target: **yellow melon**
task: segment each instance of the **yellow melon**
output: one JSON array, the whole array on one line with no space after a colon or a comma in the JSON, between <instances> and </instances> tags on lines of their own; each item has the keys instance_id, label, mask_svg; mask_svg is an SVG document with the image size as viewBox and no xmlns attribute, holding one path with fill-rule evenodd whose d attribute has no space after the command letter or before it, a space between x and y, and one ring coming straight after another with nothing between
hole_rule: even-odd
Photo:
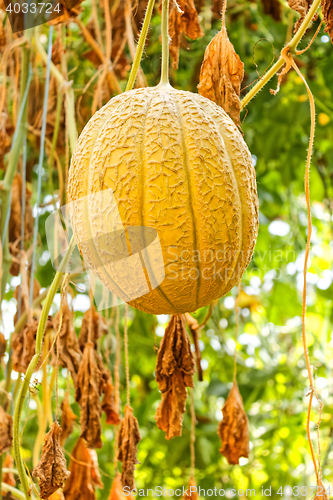
<instances>
[{"instance_id":1,"label":"yellow melon","mask_svg":"<svg viewBox=\"0 0 333 500\"><path fill-rule=\"evenodd\" d=\"M128 302L134 307L153 314L191 312L226 294L240 279L251 259L258 232L258 203L254 168L250 153L239 131L223 109L204 97L189 92L176 90L168 84L161 84L155 87L131 90L112 99L91 118L80 136L71 161L68 186L68 201L73 202L102 190L112 189L124 227L145 226L156 229L163 256L164 278L159 285L147 291L133 273L126 274L126 258L124 262L123 272L119 273L105 257L105 248L96 237L107 223L108 212L103 209L99 217L97 208L76 208L71 210L72 227L77 241L90 240L93 248L84 256L90 266L107 288L126 300L127 289L135 289L137 298Z\"/></svg>"}]
</instances>

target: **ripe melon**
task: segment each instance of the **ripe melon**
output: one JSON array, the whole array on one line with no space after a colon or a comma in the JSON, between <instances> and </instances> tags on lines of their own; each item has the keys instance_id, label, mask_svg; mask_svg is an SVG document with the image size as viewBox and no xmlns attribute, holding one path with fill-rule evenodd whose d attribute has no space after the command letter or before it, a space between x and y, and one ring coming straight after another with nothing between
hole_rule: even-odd
<instances>
[{"instance_id":1,"label":"ripe melon","mask_svg":"<svg viewBox=\"0 0 333 500\"><path fill-rule=\"evenodd\" d=\"M157 230L163 255L165 278L157 287L129 302L134 307L152 314L181 313L194 311L225 295L240 279L251 259L258 233L258 204L255 173L250 153L238 129L222 108L203 96L173 88L168 84L161 84L155 87L131 90L112 99L91 118L81 134L72 157L68 185L68 201L71 202L108 188L113 191L124 227L148 226ZM112 263L103 261L104 249L94 237L98 232L96 228L107 224L107 211L103 210L100 221L96 211L87 208L71 209L71 219L76 241L94 239L92 253L99 258L102 265L96 266L96 260L85 255L85 259L105 286L120 297L126 296L126 288L135 288L140 296L141 281L126 274L126 265L121 276L114 269Z\"/></svg>"}]
</instances>

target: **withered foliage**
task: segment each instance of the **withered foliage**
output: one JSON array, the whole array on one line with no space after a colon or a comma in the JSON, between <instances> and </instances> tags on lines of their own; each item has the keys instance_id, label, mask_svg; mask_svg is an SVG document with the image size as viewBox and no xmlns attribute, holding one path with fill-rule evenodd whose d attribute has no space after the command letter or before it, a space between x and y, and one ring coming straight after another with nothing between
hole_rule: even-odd
<instances>
[{"instance_id":1,"label":"withered foliage","mask_svg":"<svg viewBox=\"0 0 333 500\"><path fill-rule=\"evenodd\" d=\"M0 360L4 355L6 351L7 342L4 336L0 331Z\"/></svg>"},{"instance_id":2,"label":"withered foliage","mask_svg":"<svg viewBox=\"0 0 333 500\"><path fill-rule=\"evenodd\" d=\"M117 473L112 483L112 485L110 493L108 500L125 500L127 499L134 500L134 498L131 494L125 496L123 490L123 486L121 481L121 477L119 473Z\"/></svg>"},{"instance_id":3,"label":"withered foliage","mask_svg":"<svg viewBox=\"0 0 333 500\"><path fill-rule=\"evenodd\" d=\"M66 440L73 431L74 427L74 424L77 419L77 417L73 411L72 412L71 406L69 402L69 394L67 391L61 405L62 414L61 419L61 426L62 430L60 438L60 444L63 446Z\"/></svg>"},{"instance_id":4,"label":"withered foliage","mask_svg":"<svg viewBox=\"0 0 333 500\"><path fill-rule=\"evenodd\" d=\"M56 421L54 422L45 437L40 460L39 462L33 471L33 476L39 478L40 492L40 497L43 499L48 499L50 495L62 487L64 482L69 478L70 473L67 469L66 460L64 456L60 442L61 428Z\"/></svg>"},{"instance_id":5,"label":"withered foliage","mask_svg":"<svg viewBox=\"0 0 333 500\"><path fill-rule=\"evenodd\" d=\"M101 480L98 468L97 456L95 450L87 449L85 441L80 437L74 448L69 465L70 477L66 482L63 491L66 500L77 500L81 499L88 500L96 500L95 487L103 488L103 484Z\"/></svg>"},{"instance_id":6,"label":"withered foliage","mask_svg":"<svg viewBox=\"0 0 333 500\"><path fill-rule=\"evenodd\" d=\"M317 492L313 500L329 500L329 496L326 493L326 489L321 479L319 479L317 485Z\"/></svg>"},{"instance_id":7,"label":"withered foliage","mask_svg":"<svg viewBox=\"0 0 333 500\"><path fill-rule=\"evenodd\" d=\"M158 427L166 433L166 440L181 435L183 418L186 409L187 387L194 387L193 377L194 371L194 359L191 350L191 346L190 339L185 326L185 320L183 315L173 315L167 327L159 349L155 373L157 382L162 395L162 399L155 416Z\"/></svg>"},{"instance_id":8,"label":"withered foliage","mask_svg":"<svg viewBox=\"0 0 333 500\"><path fill-rule=\"evenodd\" d=\"M119 413L115 403L115 394L113 382L111 372L104 367L103 362L101 356L98 356L97 358L100 371L102 384L101 387L101 393L103 394L102 405L102 409L106 415L106 422L109 424L118 424L120 421Z\"/></svg>"},{"instance_id":9,"label":"withered foliage","mask_svg":"<svg viewBox=\"0 0 333 500\"><path fill-rule=\"evenodd\" d=\"M14 128L12 123L7 113L3 111L0 117L0 169L5 169L4 160L5 154L7 154L10 149L11 143L11 137L14 132ZM3 33L2 43L6 42L6 34L3 28L2 35ZM1 39L0 41L0 53L5 47L5 45L1 45ZM0 25L1 27L1 22Z\"/></svg>"},{"instance_id":10,"label":"withered foliage","mask_svg":"<svg viewBox=\"0 0 333 500\"><path fill-rule=\"evenodd\" d=\"M197 486L195 479L192 477L191 476L189 483L189 487L182 498L182 500L199 500L199 495L196 490L195 492L193 489L191 491L191 487L193 488Z\"/></svg>"},{"instance_id":11,"label":"withered foliage","mask_svg":"<svg viewBox=\"0 0 333 500\"><path fill-rule=\"evenodd\" d=\"M276 21L281 21L281 3L277 0L262 0L263 9L265 14L270 16Z\"/></svg>"},{"instance_id":12,"label":"withered foliage","mask_svg":"<svg viewBox=\"0 0 333 500\"><path fill-rule=\"evenodd\" d=\"M20 249L21 233L22 202L22 179L20 175L16 174L13 181L11 192L11 210L9 222L9 245L10 251L13 257L17 257ZM29 238L32 234L33 226L33 219L31 203L30 202L32 193L26 185L25 202L25 207L24 230L25 238ZM13 261L9 272L14 276L18 276L20 267L18 262Z\"/></svg>"},{"instance_id":13,"label":"withered foliage","mask_svg":"<svg viewBox=\"0 0 333 500\"><path fill-rule=\"evenodd\" d=\"M141 439L138 423L130 406L126 405L124 410L125 412L124 417L120 425L118 440L118 458L122 463L122 471L121 480L124 487L127 486L134 490L135 486L134 474L135 465L139 463L137 460L137 446Z\"/></svg>"},{"instance_id":14,"label":"withered foliage","mask_svg":"<svg viewBox=\"0 0 333 500\"><path fill-rule=\"evenodd\" d=\"M324 18L325 25L325 32L329 35L332 42L333 44L333 0L321 0L321 7Z\"/></svg>"},{"instance_id":15,"label":"withered foliage","mask_svg":"<svg viewBox=\"0 0 333 500\"><path fill-rule=\"evenodd\" d=\"M100 315L96 310L94 306L92 306L83 315L82 323L79 336L79 343L82 353L85 346L88 341L88 337L94 343L95 349L97 345L97 340L104 334L108 332L107 326L105 318ZM91 334L89 337L89 331L91 327Z\"/></svg>"},{"instance_id":16,"label":"withered foliage","mask_svg":"<svg viewBox=\"0 0 333 500\"><path fill-rule=\"evenodd\" d=\"M102 448L101 433L101 413L102 411L100 399L100 393L102 381L101 374L96 359L94 347L93 343L89 341L84 348L83 358L79 368L76 385L75 397L80 406L81 412L80 418L81 432L81 437L85 439L89 448Z\"/></svg>"},{"instance_id":17,"label":"withered foliage","mask_svg":"<svg viewBox=\"0 0 333 500\"><path fill-rule=\"evenodd\" d=\"M203 32L200 26L200 22L198 17L198 13L193 0L177 0L177 4L182 12L180 12L176 4L171 0L170 4L169 23L169 36L171 40L169 46L170 54L172 58L174 68L178 68L179 56L179 51L181 43L181 38L184 33L190 39L194 40L203 36Z\"/></svg>"},{"instance_id":18,"label":"withered foliage","mask_svg":"<svg viewBox=\"0 0 333 500\"><path fill-rule=\"evenodd\" d=\"M14 332L12 338L12 344L13 354L12 358L13 366L13 370L20 373L25 373L29 365L31 360L35 353L35 346L36 336L38 325L38 321L34 319L29 323L28 321L20 333Z\"/></svg>"},{"instance_id":19,"label":"withered foliage","mask_svg":"<svg viewBox=\"0 0 333 500\"><path fill-rule=\"evenodd\" d=\"M21 299L20 314L21 316L25 311L25 302L23 294L21 289L21 294L20 291L20 285L18 285L15 289L14 294L14 298L19 302L20 295L21 295ZM34 278L33 295L33 299L34 299L39 295L41 286L36 278ZM18 312L16 312L14 318L14 325L18 319ZM28 288L30 291L30 277L28 280Z\"/></svg>"},{"instance_id":20,"label":"withered foliage","mask_svg":"<svg viewBox=\"0 0 333 500\"><path fill-rule=\"evenodd\" d=\"M16 483L14 475L12 472L4 472L3 475L2 482L9 485L15 487ZM7 454L3 464L3 468L6 469L13 469L14 467L14 462L13 457L9 454Z\"/></svg>"},{"instance_id":21,"label":"withered foliage","mask_svg":"<svg viewBox=\"0 0 333 500\"><path fill-rule=\"evenodd\" d=\"M201 353L199 345L199 336L200 334L199 325L196 319L189 313L185 313L185 317L191 333L193 340L195 348L196 356L196 364L198 375L198 379L199 381L203 381L203 371L201 365Z\"/></svg>"},{"instance_id":22,"label":"withered foliage","mask_svg":"<svg viewBox=\"0 0 333 500\"><path fill-rule=\"evenodd\" d=\"M60 0L61 10L61 16L55 15L50 16L51 19L48 24L55 25L63 23L76 17L82 11L82 7L80 5L83 0L72 0L70 1Z\"/></svg>"},{"instance_id":23,"label":"withered foliage","mask_svg":"<svg viewBox=\"0 0 333 500\"><path fill-rule=\"evenodd\" d=\"M0 404L0 454L1 454L10 449L12 445L12 424L13 426L12 418L9 414L8 415Z\"/></svg>"},{"instance_id":24,"label":"withered foliage","mask_svg":"<svg viewBox=\"0 0 333 500\"><path fill-rule=\"evenodd\" d=\"M239 457L248 457L249 451L249 430L248 419L243 406L243 401L236 382L235 381L222 410L223 415L223 419L220 423L218 429L218 434L222 442L222 446L220 450L221 454L225 456L230 464L239 464Z\"/></svg>"},{"instance_id":25,"label":"withered foliage","mask_svg":"<svg viewBox=\"0 0 333 500\"><path fill-rule=\"evenodd\" d=\"M294 10L300 14L300 17L295 24L294 31L295 32L297 32L303 21L312 3L312 0L288 0L288 4L290 8Z\"/></svg>"},{"instance_id":26,"label":"withered foliage","mask_svg":"<svg viewBox=\"0 0 333 500\"><path fill-rule=\"evenodd\" d=\"M206 49L204 59L201 68L198 89L200 94L213 101L223 108L226 112L233 120L237 126L240 126L240 110L241 104L239 100L241 83L244 76L244 65L235 51L233 46L229 39L224 23L222 29L211 41Z\"/></svg>"},{"instance_id":27,"label":"withered foliage","mask_svg":"<svg viewBox=\"0 0 333 500\"><path fill-rule=\"evenodd\" d=\"M55 349L53 364L56 363L56 351L57 345L59 350L59 362L60 366L67 368L71 374L75 385L76 383L77 376L82 357L82 353L80 349L78 339L73 326L73 316L65 298L62 305L62 320L61 327L57 342L54 349ZM60 311L58 311L54 318L54 328L55 332L58 332L60 324Z\"/></svg>"}]
</instances>

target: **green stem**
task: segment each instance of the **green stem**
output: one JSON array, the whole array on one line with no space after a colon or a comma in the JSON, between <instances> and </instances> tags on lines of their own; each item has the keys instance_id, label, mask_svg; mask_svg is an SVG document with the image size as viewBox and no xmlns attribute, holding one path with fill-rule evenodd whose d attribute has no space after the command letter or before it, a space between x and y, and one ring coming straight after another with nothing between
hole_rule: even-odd
<instances>
[{"instance_id":1,"label":"green stem","mask_svg":"<svg viewBox=\"0 0 333 500\"><path fill-rule=\"evenodd\" d=\"M161 78L160 85L167 85L169 82L169 41L168 28L169 6L169 0L163 0L161 18L161 25L162 47L162 61Z\"/></svg>"},{"instance_id":2,"label":"green stem","mask_svg":"<svg viewBox=\"0 0 333 500\"><path fill-rule=\"evenodd\" d=\"M282 67L285 63L285 59L281 56L278 60L257 83L248 93L243 99L241 103L241 109L245 108L251 100ZM289 48L291 53L295 54L298 45L304 35L310 24L320 5L320 0L314 0L298 31L287 45Z\"/></svg>"},{"instance_id":3,"label":"green stem","mask_svg":"<svg viewBox=\"0 0 333 500\"><path fill-rule=\"evenodd\" d=\"M140 65L142 55L144 48L149 27L153 10L155 4L155 0L149 0L144 20L137 47L130 74L126 87L125 91L131 90L133 88L135 81Z\"/></svg>"},{"instance_id":4,"label":"green stem","mask_svg":"<svg viewBox=\"0 0 333 500\"><path fill-rule=\"evenodd\" d=\"M24 403L29 387L30 382L39 360L41 352L44 333L49 312L55 295L60 285L61 280L72 253L74 249L75 243L74 237L72 237L67 251L54 278L48 293L41 313L36 336L36 344L35 353L29 365L19 391L14 412L13 427L13 442L14 454L16 465L24 493L26 500L30 500L30 493L28 477L25 471L25 467L20 450L20 421Z\"/></svg>"}]
</instances>

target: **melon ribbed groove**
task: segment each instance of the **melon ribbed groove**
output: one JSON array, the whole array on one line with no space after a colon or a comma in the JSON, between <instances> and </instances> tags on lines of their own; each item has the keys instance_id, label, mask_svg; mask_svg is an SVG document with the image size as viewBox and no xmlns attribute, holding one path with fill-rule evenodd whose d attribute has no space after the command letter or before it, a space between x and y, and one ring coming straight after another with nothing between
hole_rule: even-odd
<instances>
[{"instance_id":1,"label":"melon ribbed groove","mask_svg":"<svg viewBox=\"0 0 333 500\"><path fill-rule=\"evenodd\" d=\"M186 174L188 185L188 204L191 214L193 218L192 224L193 230L193 251L199 251L199 257L200 255L200 251L198 248L198 237L196 231L197 223L197 219L194 210L192 195L192 180L190 174L186 141L185 132L184 122L179 103L177 96L175 96L175 106L177 113L178 118L181 125L180 130L181 140L182 142L183 160L184 169ZM196 309L198 306L198 301L200 286L201 276L200 261L200 257L197 262L198 279L196 281Z\"/></svg>"}]
</instances>

